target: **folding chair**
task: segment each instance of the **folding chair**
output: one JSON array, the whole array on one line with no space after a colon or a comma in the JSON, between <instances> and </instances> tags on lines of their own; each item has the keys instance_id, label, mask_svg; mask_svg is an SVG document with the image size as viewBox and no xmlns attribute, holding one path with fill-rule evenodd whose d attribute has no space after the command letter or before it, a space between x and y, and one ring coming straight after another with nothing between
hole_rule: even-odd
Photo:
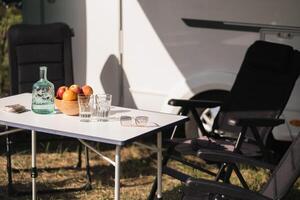
<instances>
[{"instance_id":1,"label":"folding chair","mask_svg":"<svg viewBox=\"0 0 300 200\"><path fill-rule=\"evenodd\" d=\"M181 114L187 114L190 110L202 134L198 138L188 139L177 139L172 137L170 142L171 144L165 154L163 162L163 173L167 174L177 179L181 180L171 168L167 166L168 160L171 159L181 162L189 166L207 173L211 175L216 176L216 180L222 179L228 182L233 169L228 169L225 175L224 172L225 165L219 162L213 162L220 167L219 173L213 173L199 166L185 160L181 155L192 155L196 156L197 150L205 148L210 149L215 149L232 152L236 152L251 157L260 157L270 162L274 162L274 151L266 147L266 141L272 132L272 128L283 123L283 120L278 119L286 105L295 83L299 75L300 67L300 53L289 46L263 41L257 41L248 48L248 49L241 67L231 90L223 102L202 100L188 100L170 99L169 105L182 107ZM212 131L208 132L205 128L196 109L199 108L213 108L219 106L221 107L214 121ZM156 189L156 183L155 181L148 199L153 199Z\"/></svg>"},{"instance_id":2,"label":"folding chair","mask_svg":"<svg viewBox=\"0 0 300 200\"><path fill-rule=\"evenodd\" d=\"M69 85L73 84L73 73L72 50L71 39L74 35L69 26L63 23L55 23L51 24L36 25L20 24L12 26L8 31L9 58L10 68L11 90L11 95L32 91L32 86L39 78L39 67L45 64L48 68L48 78L54 85L57 88L62 85ZM11 195L14 191L12 177L11 154L12 151L11 146L12 141L11 140L10 133L22 131L21 129L11 130L7 126L7 131L0 135L7 134L7 161L8 183L8 191ZM81 152L82 147L79 142L78 155L78 160L77 167L81 167ZM86 149L87 168L88 184L90 188L90 182L88 158L88 150Z\"/></svg>"},{"instance_id":3,"label":"folding chair","mask_svg":"<svg viewBox=\"0 0 300 200\"><path fill-rule=\"evenodd\" d=\"M186 182L187 187L184 190L183 200L195 200L222 199L231 200L235 199L244 200L278 200L283 199L296 181L300 174L300 134L298 134L276 167L266 163L248 158L237 153L212 151L206 151L198 152L199 157L204 159L215 160L235 164L239 163L274 170L269 180L259 192L255 192L229 184L206 180L188 178Z\"/></svg>"}]
</instances>

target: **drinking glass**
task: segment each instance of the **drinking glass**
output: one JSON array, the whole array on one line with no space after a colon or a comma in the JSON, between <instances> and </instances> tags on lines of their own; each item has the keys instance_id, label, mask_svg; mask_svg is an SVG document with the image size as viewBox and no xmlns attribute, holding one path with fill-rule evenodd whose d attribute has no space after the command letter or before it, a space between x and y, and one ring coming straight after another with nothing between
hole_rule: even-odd
<instances>
[{"instance_id":1,"label":"drinking glass","mask_svg":"<svg viewBox=\"0 0 300 200\"><path fill-rule=\"evenodd\" d=\"M94 99L95 99L95 103L96 111L95 110L97 121L103 121L101 122L108 121L109 117L110 108L111 108L112 95L110 94L97 94Z\"/></svg>"},{"instance_id":2,"label":"drinking glass","mask_svg":"<svg viewBox=\"0 0 300 200\"><path fill-rule=\"evenodd\" d=\"M81 123L82 122L90 122L91 120L92 113L93 109L93 96L86 96L82 94L79 94L78 96L79 114Z\"/></svg>"}]
</instances>

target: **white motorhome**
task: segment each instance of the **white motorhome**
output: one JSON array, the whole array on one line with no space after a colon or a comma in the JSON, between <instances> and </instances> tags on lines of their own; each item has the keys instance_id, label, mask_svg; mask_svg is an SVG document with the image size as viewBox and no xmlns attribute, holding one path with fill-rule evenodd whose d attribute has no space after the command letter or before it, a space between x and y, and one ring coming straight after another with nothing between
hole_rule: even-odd
<instances>
[{"instance_id":1,"label":"white motorhome","mask_svg":"<svg viewBox=\"0 0 300 200\"><path fill-rule=\"evenodd\" d=\"M178 113L177 109L167 105L167 101L171 98L182 98L186 99L197 98L203 94L210 95L216 95L223 91L229 91L237 74L247 47L256 40L260 39L289 44L300 50L300 0L229 0L225 1L217 0L39 0L25 0L23 4L23 15L25 23L37 23L66 22L74 29L75 35L73 42L74 72L75 83L92 85L97 93L107 92L113 95L115 105L119 105L163 112ZM286 124L275 130L275 138L283 140L290 140L289 134L278 134L281 133L295 133L300 131L299 127L291 126L288 120L300 118L300 81L298 81L283 116L287 119Z\"/></svg>"}]
</instances>

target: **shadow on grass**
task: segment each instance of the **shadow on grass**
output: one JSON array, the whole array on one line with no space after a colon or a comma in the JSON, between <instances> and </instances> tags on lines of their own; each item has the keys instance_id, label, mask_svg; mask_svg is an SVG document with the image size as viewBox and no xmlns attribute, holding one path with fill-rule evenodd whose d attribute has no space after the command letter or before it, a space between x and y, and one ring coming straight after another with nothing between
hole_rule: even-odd
<instances>
[{"instance_id":1,"label":"shadow on grass","mask_svg":"<svg viewBox=\"0 0 300 200\"><path fill-rule=\"evenodd\" d=\"M182 198L182 194L183 186L181 185L182 186L173 187L172 190L164 191L163 194L163 199L174 200L180 200Z\"/></svg>"},{"instance_id":2,"label":"shadow on grass","mask_svg":"<svg viewBox=\"0 0 300 200\"><path fill-rule=\"evenodd\" d=\"M145 176L154 175L156 172L156 166L154 165L152 156L148 156L150 157L139 159L132 159L124 161L121 161L121 178L136 178L141 176L141 175ZM105 180L109 178L114 178L114 166L110 165L95 165L90 167L91 171L93 174L93 179L100 180L104 179ZM87 170L83 166L83 168L72 166L66 166L64 167L38 168L36 169L40 172L56 172L62 170L83 171ZM22 172L26 172L30 173L31 172L31 168L26 168L28 169L13 169L13 172L16 173Z\"/></svg>"},{"instance_id":3,"label":"shadow on grass","mask_svg":"<svg viewBox=\"0 0 300 200\"><path fill-rule=\"evenodd\" d=\"M54 192L53 195L59 193L64 199L69 198L73 199L76 198L74 192L79 191L83 191L85 188L85 180L81 174L80 177L73 177L55 179L54 181L48 181L44 183L37 183L37 187L40 192L41 198L43 200L43 194L54 188L58 188L59 190ZM153 160L149 157L150 158L138 159L132 159L121 162L121 179L136 178L153 175L156 173L156 168L151 166L153 166ZM91 167L93 185L100 185L104 186L114 187L114 167L110 165L96 165ZM31 191L31 182L23 183L15 181L13 185L20 193L21 196L27 195L28 198L32 194L24 191ZM0 199L22 199L26 199L26 197L22 198L18 196L16 198L15 196L9 197L7 194L7 186L5 185L0 186L0 190L5 192L0 195L4 194L3 198L0 196ZM60 168L55 169L62 170L61 173L64 173L65 168L67 170L70 168L72 171L77 170L78 172L75 171L75 174L81 173L85 171L85 168L81 168L64 167ZM149 182L147 182L132 184L133 182L127 185L121 183L121 187L132 187L150 184L153 182L149 180ZM25 171L30 172L30 169L22 169ZM70 188L69 189L70 185L75 185L74 188ZM53 194L48 194L47 199ZM52 168L48 171L54 171L54 168ZM42 172L48 170L38 170ZM17 195L17 192L12 193ZM82 179L79 181L76 179Z\"/></svg>"},{"instance_id":4,"label":"shadow on grass","mask_svg":"<svg viewBox=\"0 0 300 200\"><path fill-rule=\"evenodd\" d=\"M55 199L54 197L58 195L60 199L76 199L75 191L76 192L77 192L85 191L86 187L85 184L80 187L68 188L57 187L60 186L65 186L69 179L67 180L63 180L56 182L55 183L55 187L50 183L37 183L38 193L38 199ZM14 183L14 188L11 194L9 196L6 186L0 186L0 190L2 194L0 195L0 199L6 200L24 200L31 199L31 183Z\"/></svg>"},{"instance_id":5,"label":"shadow on grass","mask_svg":"<svg viewBox=\"0 0 300 200\"><path fill-rule=\"evenodd\" d=\"M64 167L54 167L40 168L36 169L39 171L37 172L42 172L44 171L49 172L53 172L61 170L72 170L74 171L82 169L80 167L72 166L66 166ZM12 170L14 173L25 172L31 172L31 168L17 169L13 168Z\"/></svg>"},{"instance_id":6,"label":"shadow on grass","mask_svg":"<svg viewBox=\"0 0 300 200\"><path fill-rule=\"evenodd\" d=\"M156 173L156 169L153 165L153 159L149 157L150 158L136 159L132 159L124 161L121 161L121 179L136 178L138 178L142 176L152 176ZM101 182L101 185L114 187L114 167L110 165L98 165L91 167L91 172L93 173L92 178L94 180L98 182ZM126 187L126 185L122 184L121 185L122 187ZM130 187L134 187L136 185L130 185ZM149 183L144 183L147 184Z\"/></svg>"}]
</instances>

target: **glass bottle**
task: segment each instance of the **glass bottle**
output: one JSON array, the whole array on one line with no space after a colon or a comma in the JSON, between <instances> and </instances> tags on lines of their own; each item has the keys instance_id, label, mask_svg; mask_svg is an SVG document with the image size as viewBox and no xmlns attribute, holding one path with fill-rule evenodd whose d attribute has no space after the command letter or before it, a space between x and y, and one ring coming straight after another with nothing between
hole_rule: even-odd
<instances>
[{"instance_id":1,"label":"glass bottle","mask_svg":"<svg viewBox=\"0 0 300 200\"><path fill-rule=\"evenodd\" d=\"M40 69L40 80L36 82L33 86L32 93L32 111L39 114L49 114L53 112L54 112L54 84L47 80L47 67L45 66L41 66Z\"/></svg>"}]
</instances>

